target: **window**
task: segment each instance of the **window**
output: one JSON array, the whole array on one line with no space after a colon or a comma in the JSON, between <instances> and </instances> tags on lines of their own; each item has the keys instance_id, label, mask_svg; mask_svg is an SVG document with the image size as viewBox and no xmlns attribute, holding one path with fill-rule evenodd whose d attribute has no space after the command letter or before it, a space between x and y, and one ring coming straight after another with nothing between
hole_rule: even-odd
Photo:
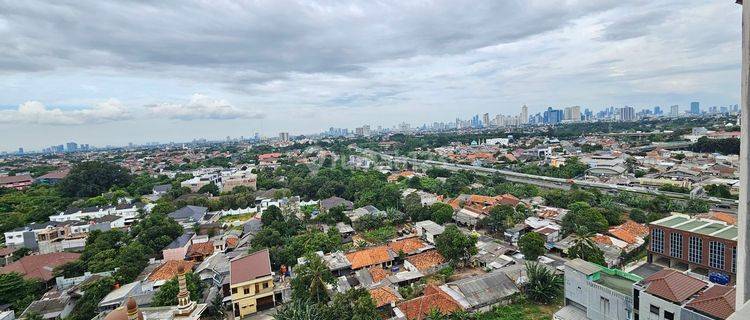
<instances>
[{"instance_id":1,"label":"window","mask_svg":"<svg viewBox=\"0 0 750 320\"><path fill-rule=\"evenodd\" d=\"M265 289L269 287L269 283L268 282L264 282L263 285L263 289Z\"/></svg>"},{"instance_id":2,"label":"window","mask_svg":"<svg viewBox=\"0 0 750 320\"><path fill-rule=\"evenodd\" d=\"M245 287L247 288L244 288L243 292L245 293L243 294L247 294L246 295L250 293L250 292L249 288Z\"/></svg>"},{"instance_id":3,"label":"window","mask_svg":"<svg viewBox=\"0 0 750 320\"><path fill-rule=\"evenodd\" d=\"M610 307L610 303L609 299L603 298L605 297L600 297L600 309L603 315L607 316L609 315Z\"/></svg>"},{"instance_id":4,"label":"window","mask_svg":"<svg viewBox=\"0 0 750 320\"><path fill-rule=\"evenodd\" d=\"M676 233L675 234L674 232L670 234L670 256L677 258L682 258L682 234Z\"/></svg>"},{"instance_id":5,"label":"window","mask_svg":"<svg viewBox=\"0 0 750 320\"><path fill-rule=\"evenodd\" d=\"M255 291L256 293L260 291L260 284L256 283L255 286Z\"/></svg>"},{"instance_id":6,"label":"window","mask_svg":"<svg viewBox=\"0 0 750 320\"><path fill-rule=\"evenodd\" d=\"M664 249L664 233L662 229L653 229L652 232L652 251L660 253L663 253Z\"/></svg>"},{"instance_id":7,"label":"window","mask_svg":"<svg viewBox=\"0 0 750 320\"><path fill-rule=\"evenodd\" d=\"M725 249L725 244L721 242L713 241L709 241L709 267L722 270L724 269L725 259L724 253Z\"/></svg>"},{"instance_id":8,"label":"window","mask_svg":"<svg viewBox=\"0 0 750 320\"><path fill-rule=\"evenodd\" d=\"M732 264L731 271L732 273L736 273L736 267L737 253L737 249L738 248L734 247L732 249Z\"/></svg>"},{"instance_id":9,"label":"window","mask_svg":"<svg viewBox=\"0 0 750 320\"><path fill-rule=\"evenodd\" d=\"M233 288L231 289L232 293L232 294L236 294L237 292L237 288Z\"/></svg>"},{"instance_id":10,"label":"window","mask_svg":"<svg viewBox=\"0 0 750 320\"><path fill-rule=\"evenodd\" d=\"M664 313L664 319L667 320L674 320L674 313L670 312L665 310Z\"/></svg>"},{"instance_id":11,"label":"window","mask_svg":"<svg viewBox=\"0 0 750 320\"><path fill-rule=\"evenodd\" d=\"M658 316L660 312L660 308L656 306L652 305L650 305L650 313L654 314Z\"/></svg>"},{"instance_id":12,"label":"window","mask_svg":"<svg viewBox=\"0 0 750 320\"><path fill-rule=\"evenodd\" d=\"M689 239L689 262L700 263L702 262L702 238L695 236L691 236Z\"/></svg>"}]
</instances>

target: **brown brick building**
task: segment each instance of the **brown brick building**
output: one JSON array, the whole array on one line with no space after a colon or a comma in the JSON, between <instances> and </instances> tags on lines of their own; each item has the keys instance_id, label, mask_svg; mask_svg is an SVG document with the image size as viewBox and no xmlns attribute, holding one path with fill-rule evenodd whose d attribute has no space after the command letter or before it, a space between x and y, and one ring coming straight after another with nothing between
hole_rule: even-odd
<instances>
[{"instance_id":1,"label":"brown brick building","mask_svg":"<svg viewBox=\"0 0 750 320\"><path fill-rule=\"evenodd\" d=\"M650 243L648 247L648 261L681 270L691 270L694 274L706 275L710 272L718 272L730 276L731 281L735 282L738 231L736 226L720 221L708 219L697 219L681 214L674 215L649 223Z\"/></svg>"}]
</instances>

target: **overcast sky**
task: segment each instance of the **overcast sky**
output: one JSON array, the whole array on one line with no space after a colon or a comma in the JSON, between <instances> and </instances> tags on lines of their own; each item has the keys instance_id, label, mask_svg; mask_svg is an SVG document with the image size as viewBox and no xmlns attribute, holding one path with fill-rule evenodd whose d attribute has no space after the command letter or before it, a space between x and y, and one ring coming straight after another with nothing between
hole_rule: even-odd
<instances>
[{"instance_id":1,"label":"overcast sky","mask_svg":"<svg viewBox=\"0 0 750 320\"><path fill-rule=\"evenodd\" d=\"M146 1L25 1L0 0L0 150L33 149L73 141L96 145L180 141L196 138L248 137L257 132L269 136L285 130L294 134L318 132L331 126L351 128L365 124L390 127L402 121L417 123L467 118L476 113L516 114L525 103L533 114L546 108L576 105L597 110L607 106L686 105L697 100L705 107L739 103L741 7L730 0L630 0L380 1Z\"/></svg>"}]
</instances>

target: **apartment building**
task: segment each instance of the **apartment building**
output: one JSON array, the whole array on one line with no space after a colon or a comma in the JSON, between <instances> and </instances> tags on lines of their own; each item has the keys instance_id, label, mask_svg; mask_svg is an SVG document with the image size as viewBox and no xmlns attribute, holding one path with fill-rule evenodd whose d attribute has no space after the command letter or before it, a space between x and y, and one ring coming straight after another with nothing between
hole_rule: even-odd
<instances>
[{"instance_id":1,"label":"apartment building","mask_svg":"<svg viewBox=\"0 0 750 320\"><path fill-rule=\"evenodd\" d=\"M274 295L274 286L273 275L271 271L270 258L268 249L265 249L231 261L230 266L230 283L231 297L234 315L236 317L244 317L254 313L274 307L276 303L276 299Z\"/></svg>"},{"instance_id":2,"label":"apartment building","mask_svg":"<svg viewBox=\"0 0 750 320\"><path fill-rule=\"evenodd\" d=\"M674 214L674 215L649 223L651 242L648 249L648 262L657 264L683 271L690 271L693 275L727 277L730 283L735 281L738 231L736 226L722 221L702 218L698 219L682 214Z\"/></svg>"},{"instance_id":3,"label":"apartment building","mask_svg":"<svg viewBox=\"0 0 750 320\"><path fill-rule=\"evenodd\" d=\"M643 279L639 276L614 269L607 268L579 259L566 262L565 267L565 283L564 287L565 307L554 314L554 320L576 320L580 319L601 320L634 320L633 297L633 284Z\"/></svg>"}]
</instances>

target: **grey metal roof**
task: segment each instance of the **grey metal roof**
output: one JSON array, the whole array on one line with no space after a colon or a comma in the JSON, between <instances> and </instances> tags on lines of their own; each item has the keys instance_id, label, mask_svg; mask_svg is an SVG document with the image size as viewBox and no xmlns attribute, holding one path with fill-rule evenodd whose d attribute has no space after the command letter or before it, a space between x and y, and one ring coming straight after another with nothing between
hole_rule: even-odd
<instances>
[{"instance_id":1,"label":"grey metal roof","mask_svg":"<svg viewBox=\"0 0 750 320\"><path fill-rule=\"evenodd\" d=\"M189 205L168 214L168 216L176 220L182 220L191 219L194 221L199 221L203 219L209 208Z\"/></svg>"},{"instance_id":2,"label":"grey metal roof","mask_svg":"<svg viewBox=\"0 0 750 320\"><path fill-rule=\"evenodd\" d=\"M494 271L490 273L485 274L452 282L446 284L447 287L461 294L466 301L473 308L478 308L496 303L510 296L519 292L514 282L503 272Z\"/></svg>"},{"instance_id":3,"label":"grey metal roof","mask_svg":"<svg viewBox=\"0 0 750 320\"><path fill-rule=\"evenodd\" d=\"M594 264L586 261L579 258L565 262L565 265L571 268L588 276L600 271L601 271L601 268Z\"/></svg>"}]
</instances>

